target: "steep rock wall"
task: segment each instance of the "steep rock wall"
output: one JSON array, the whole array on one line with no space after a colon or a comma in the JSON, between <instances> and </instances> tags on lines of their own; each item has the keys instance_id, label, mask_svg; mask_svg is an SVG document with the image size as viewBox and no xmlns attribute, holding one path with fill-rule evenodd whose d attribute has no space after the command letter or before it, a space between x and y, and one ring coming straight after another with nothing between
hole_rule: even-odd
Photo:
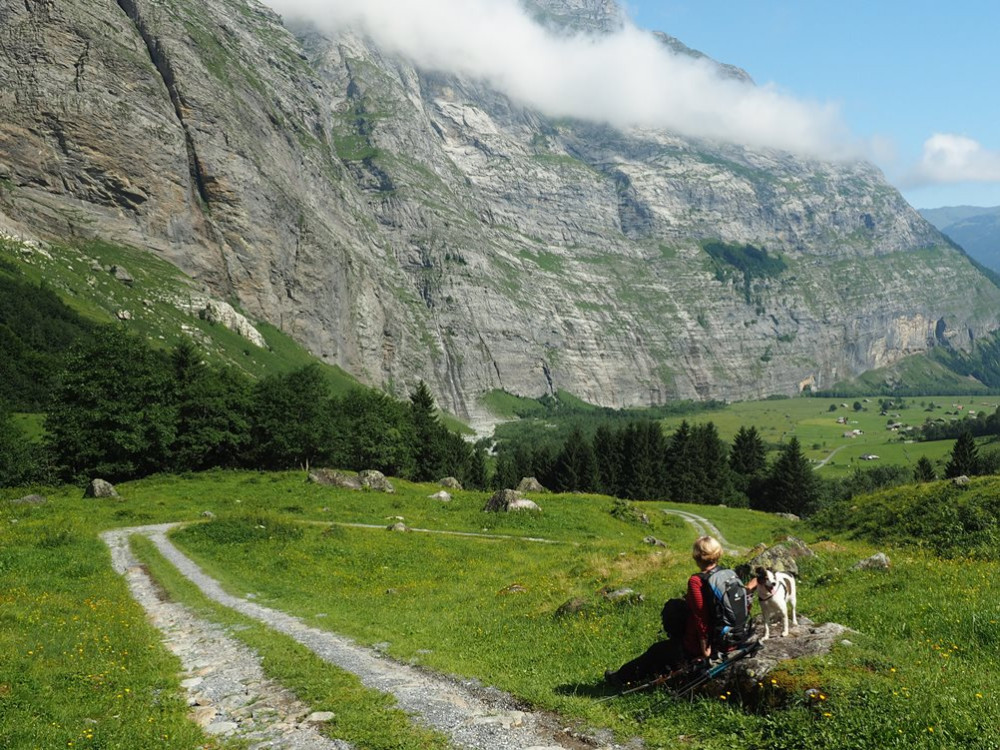
<instances>
[{"instance_id":1,"label":"steep rock wall","mask_svg":"<svg viewBox=\"0 0 1000 750\"><path fill-rule=\"evenodd\" d=\"M548 119L478 82L413 67L349 30L330 37L302 27L289 32L271 10L238 0L0 1L0 212L10 222L56 236L105 236L160 252L221 298L235 298L249 317L269 321L366 381L402 393L424 378L445 407L465 416L476 412L478 394L496 387L531 397L563 389L595 403L616 406L657 403L676 398L743 398L794 392L809 378L819 387L933 346L963 347L998 325L1000 291L914 212L871 165L812 162L781 153L701 142L655 131L622 131L580 122ZM616 4L599 0L548 0L534 4L557 22L594 32L615 28L622 18ZM702 245L710 240L765 248L786 265L779 274L749 279L713 261Z\"/></svg>"}]
</instances>

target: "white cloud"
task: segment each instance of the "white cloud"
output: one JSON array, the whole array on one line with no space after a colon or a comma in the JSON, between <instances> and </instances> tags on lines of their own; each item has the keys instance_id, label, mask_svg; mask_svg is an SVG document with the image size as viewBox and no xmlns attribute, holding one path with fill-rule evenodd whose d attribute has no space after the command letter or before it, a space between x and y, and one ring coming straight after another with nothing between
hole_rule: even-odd
<instances>
[{"instance_id":1,"label":"white cloud","mask_svg":"<svg viewBox=\"0 0 1000 750\"><path fill-rule=\"evenodd\" d=\"M575 117L625 127L635 126L662 128L683 134L759 147L770 147L818 157L848 157L857 154L835 105L798 100L769 85L760 87L723 77L711 63L674 54L650 34L628 25L618 33L600 36L551 34L527 15L516 0L264 0L285 17L310 19L329 33L350 27L366 32L381 48L406 57L423 69L457 73L483 80L514 99L551 115Z\"/></svg>"},{"instance_id":2,"label":"white cloud","mask_svg":"<svg viewBox=\"0 0 1000 750\"><path fill-rule=\"evenodd\" d=\"M925 141L921 160L906 179L906 183L910 186L967 182L1000 182L1000 151L991 151L974 139L962 135L937 133Z\"/></svg>"}]
</instances>

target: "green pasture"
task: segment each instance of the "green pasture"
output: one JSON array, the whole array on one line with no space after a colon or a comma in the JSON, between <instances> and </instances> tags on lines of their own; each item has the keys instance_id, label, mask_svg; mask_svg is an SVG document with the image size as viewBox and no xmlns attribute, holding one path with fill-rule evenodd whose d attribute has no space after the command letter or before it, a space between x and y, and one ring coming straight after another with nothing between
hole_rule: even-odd
<instances>
[{"instance_id":1,"label":"green pasture","mask_svg":"<svg viewBox=\"0 0 1000 750\"><path fill-rule=\"evenodd\" d=\"M893 561L889 571L851 572L853 563L877 550L852 530L841 536L749 510L636 502L648 525L607 497L545 494L534 497L543 511L520 516L483 513L486 493L456 491L450 504L429 498L439 487L395 481L397 493L354 492L308 484L301 473L212 472L198 475L157 477L118 486L122 500L84 500L76 488L45 492L50 502L38 507L6 504L28 490L0 493L0 735L8 747L217 748L186 720L174 659L164 649L111 567L97 533L104 528L169 521L191 522L172 538L231 591L379 648L392 657L506 689L532 705L558 712L568 726L612 728L620 741L640 736L648 747L683 747L800 749L955 748L994 750L1000 746L1000 608L989 594L1000 567L995 560L940 559L924 549L883 547ZM681 593L692 568L689 552L695 533L682 520L659 511L681 507L711 520L737 547L773 542L790 532L811 543L818 556L801 564L799 611L817 622L836 621L854 629L828 656L786 663L746 702L725 693L687 702L667 701L641 723L636 715L660 696L639 694L604 703L603 671L637 654L657 637L661 601ZM205 601L145 544L138 549L167 591L227 626L264 654L270 672L314 706L340 713L358 748L436 746L437 738L412 734L386 700L360 690L350 676L320 663L284 639ZM395 739L379 743L364 716L367 706L391 726ZM638 596L612 603L601 592L630 587ZM559 616L559 607L573 598L583 602L579 613ZM1000 480L982 479L975 484L985 497ZM414 531L402 533L385 529L399 518ZM650 534L667 543L664 549L643 542Z\"/></svg>"},{"instance_id":2,"label":"green pasture","mask_svg":"<svg viewBox=\"0 0 1000 750\"><path fill-rule=\"evenodd\" d=\"M927 456L940 471L947 462L954 441L917 442L903 430L891 431L886 427L890 421L916 427L929 418L951 420L972 412L985 411L992 414L1000 403L1000 396L935 396L904 399L904 409L891 409L888 416L881 416L877 398L793 398L732 403L721 409L706 411L692 417L670 417L663 420L664 428L672 433L684 418L691 422L714 422L723 440L730 442L741 426L756 427L766 444L776 446L794 436L798 438L806 457L815 462L830 459L816 471L820 477L831 478L844 476L856 468L867 468L882 464L914 466L921 456ZM879 456L878 461L863 461L861 455L872 454ZM864 434L854 437L845 437L845 433L860 429ZM854 411L854 402L862 404L862 411ZM837 418L846 418L847 424L838 424Z\"/></svg>"}]
</instances>

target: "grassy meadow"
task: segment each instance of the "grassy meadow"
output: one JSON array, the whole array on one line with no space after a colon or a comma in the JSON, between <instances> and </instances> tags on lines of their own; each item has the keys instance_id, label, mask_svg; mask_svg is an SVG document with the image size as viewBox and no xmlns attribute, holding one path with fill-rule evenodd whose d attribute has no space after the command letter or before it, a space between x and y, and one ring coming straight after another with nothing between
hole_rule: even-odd
<instances>
[{"instance_id":1,"label":"grassy meadow","mask_svg":"<svg viewBox=\"0 0 1000 750\"><path fill-rule=\"evenodd\" d=\"M720 409L705 411L689 417L669 417L663 420L665 430L672 433L684 418L691 422L714 422L723 440L730 442L741 426L755 426L766 443L775 445L797 436L806 457L815 462L830 459L816 471L822 478L844 477L856 468L868 468L882 464L914 466L921 456L928 456L940 476L955 441L910 442L904 433L887 429L889 421L917 427L929 418L950 420L972 412L994 413L1000 402L999 396L931 396L904 399L904 408L891 410L888 416L881 416L877 398L800 398L737 402ZM878 461L862 461L861 456L867 454L879 455ZM844 436L847 431L860 430L864 433L854 438ZM862 411L854 411L854 402L862 403ZM847 424L838 424L837 418L846 418Z\"/></svg>"},{"instance_id":2,"label":"grassy meadow","mask_svg":"<svg viewBox=\"0 0 1000 750\"><path fill-rule=\"evenodd\" d=\"M998 748L1000 743L1000 609L989 595L999 571L997 560L942 559L916 547L885 548L893 562L889 572L851 572L850 565L875 551L852 526L838 536L753 511L703 506L686 508L715 522L731 544L747 547L792 533L811 543L818 557L803 564L799 596L800 613L818 622L837 621L858 631L827 656L783 664L759 694L742 706L737 695L666 703L640 723L637 715L658 697L640 694L603 703L602 672L637 654L657 637L662 600L680 594L692 567L688 551L695 534L682 520L660 513L661 504L639 504L651 525L612 516L614 501L605 497L540 495L541 513L509 516L483 513L484 493L456 492L450 504L428 498L437 487L397 482L395 496L307 485L302 474L215 472L181 477L156 477L119 486L122 501L85 501L74 488L50 492L45 506L0 506L0 747L221 748L186 720L175 659L167 653L117 576L97 535L104 528L168 521L190 521L173 539L231 591L381 649L394 658L492 684L582 726L612 727L620 739L641 736L648 746L695 748ZM384 698L367 693L346 676L259 626L237 632L262 653L270 670L318 710L332 709L358 747L434 747L441 739L413 733ZM208 604L145 545L138 551L167 590L220 623L246 625L235 614ZM644 595L642 602L611 603L600 592L625 587ZM370 712L385 718L394 739L380 740L365 718ZM559 606L576 597L587 603L581 613L559 617ZM983 497L1000 488L1000 480L982 479L975 483ZM418 532L390 533L384 528L399 519ZM642 543L649 534L665 541L666 549ZM823 699L807 698L808 688L820 689ZM217 514L211 522L199 518L205 509Z\"/></svg>"}]
</instances>

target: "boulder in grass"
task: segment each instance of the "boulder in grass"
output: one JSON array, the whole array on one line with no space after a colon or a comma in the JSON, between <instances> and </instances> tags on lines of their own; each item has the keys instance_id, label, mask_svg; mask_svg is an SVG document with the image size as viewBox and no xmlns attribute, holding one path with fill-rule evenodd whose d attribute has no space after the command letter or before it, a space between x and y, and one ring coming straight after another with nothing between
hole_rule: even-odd
<instances>
[{"instance_id":1,"label":"boulder in grass","mask_svg":"<svg viewBox=\"0 0 1000 750\"><path fill-rule=\"evenodd\" d=\"M388 479L381 472L374 470L366 470L359 473L358 478L363 488L375 491L389 493L395 493L394 487Z\"/></svg>"},{"instance_id":2,"label":"boulder in grass","mask_svg":"<svg viewBox=\"0 0 1000 750\"><path fill-rule=\"evenodd\" d=\"M880 552L870 557L860 561L852 566L851 570L888 570L891 564L888 556L884 553Z\"/></svg>"},{"instance_id":3,"label":"boulder in grass","mask_svg":"<svg viewBox=\"0 0 1000 750\"><path fill-rule=\"evenodd\" d=\"M388 525L387 530L393 532L407 532L411 530L401 521L399 521L389 526Z\"/></svg>"},{"instance_id":4,"label":"boulder in grass","mask_svg":"<svg viewBox=\"0 0 1000 750\"><path fill-rule=\"evenodd\" d=\"M119 496L115 488L111 483L99 478L95 478L89 483L84 496L90 498L118 498Z\"/></svg>"},{"instance_id":5,"label":"boulder in grass","mask_svg":"<svg viewBox=\"0 0 1000 750\"><path fill-rule=\"evenodd\" d=\"M521 494L514 490L504 489L496 491L487 501L483 510L489 512L506 512L510 503L523 498Z\"/></svg>"},{"instance_id":6,"label":"boulder in grass","mask_svg":"<svg viewBox=\"0 0 1000 750\"><path fill-rule=\"evenodd\" d=\"M541 493L546 492L546 490L535 477L524 477L517 486L517 491L522 493L526 492Z\"/></svg>"},{"instance_id":7,"label":"boulder in grass","mask_svg":"<svg viewBox=\"0 0 1000 750\"><path fill-rule=\"evenodd\" d=\"M520 498L508 504L507 511L509 512L524 511L524 510L531 511L541 511L540 507L534 502L527 498Z\"/></svg>"},{"instance_id":8,"label":"boulder in grass","mask_svg":"<svg viewBox=\"0 0 1000 750\"><path fill-rule=\"evenodd\" d=\"M446 491L443 490L429 496L430 499L435 499L444 502L451 502L452 496Z\"/></svg>"},{"instance_id":9,"label":"boulder in grass","mask_svg":"<svg viewBox=\"0 0 1000 750\"><path fill-rule=\"evenodd\" d=\"M815 553L802 541L794 537L786 537L785 540L757 554L747 563L747 567L752 573L758 566L780 572L785 572L797 576L799 571L797 561L802 558L815 557Z\"/></svg>"},{"instance_id":10,"label":"boulder in grass","mask_svg":"<svg viewBox=\"0 0 1000 750\"><path fill-rule=\"evenodd\" d=\"M310 472L307 481L325 486L331 486L355 490L360 490L362 486L361 482L358 477L350 475L340 471L320 468Z\"/></svg>"},{"instance_id":11,"label":"boulder in grass","mask_svg":"<svg viewBox=\"0 0 1000 750\"><path fill-rule=\"evenodd\" d=\"M46 497L38 494L31 494L24 497L14 499L9 502L13 505L32 506L38 506L46 504L48 502Z\"/></svg>"},{"instance_id":12,"label":"boulder in grass","mask_svg":"<svg viewBox=\"0 0 1000 750\"><path fill-rule=\"evenodd\" d=\"M591 605L585 600L581 598L574 598L565 602L557 608L554 614L556 618L561 618L574 615L583 614L587 612L591 609Z\"/></svg>"},{"instance_id":13,"label":"boulder in grass","mask_svg":"<svg viewBox=\"0 0 1000 750\"><path fill-rule=\"evenodd\" d=\"M460 482L457 478L449 476L442 479L438 482L439 485L448 489L458 490L462 490L463 488Z\"/></svg>"},{"instance_id":14,"label":"boulder in grass","mask_svg":"<svg viewBox=\"0 0 1000 750\"><path fill-rule=\"evenodd\" d=\"M532 501L524 497L520 492L508 489L498 491L491 496L482 510L489 512L507 512L523 510L540 510L540 508Z\"/></svg>"},{"instance_id":15,"label":"boulder in grass","mask_svg":"<svg viewBox=\"0 0 1000 750\"><path fill-rule=\"evenodd\" d=\"M607 601L615 604L626 605L641 603L645 600L645 596L629 588L625 588L613 589L609 587L600 591L600 595Z\"/></svg>"}]
</instances>

